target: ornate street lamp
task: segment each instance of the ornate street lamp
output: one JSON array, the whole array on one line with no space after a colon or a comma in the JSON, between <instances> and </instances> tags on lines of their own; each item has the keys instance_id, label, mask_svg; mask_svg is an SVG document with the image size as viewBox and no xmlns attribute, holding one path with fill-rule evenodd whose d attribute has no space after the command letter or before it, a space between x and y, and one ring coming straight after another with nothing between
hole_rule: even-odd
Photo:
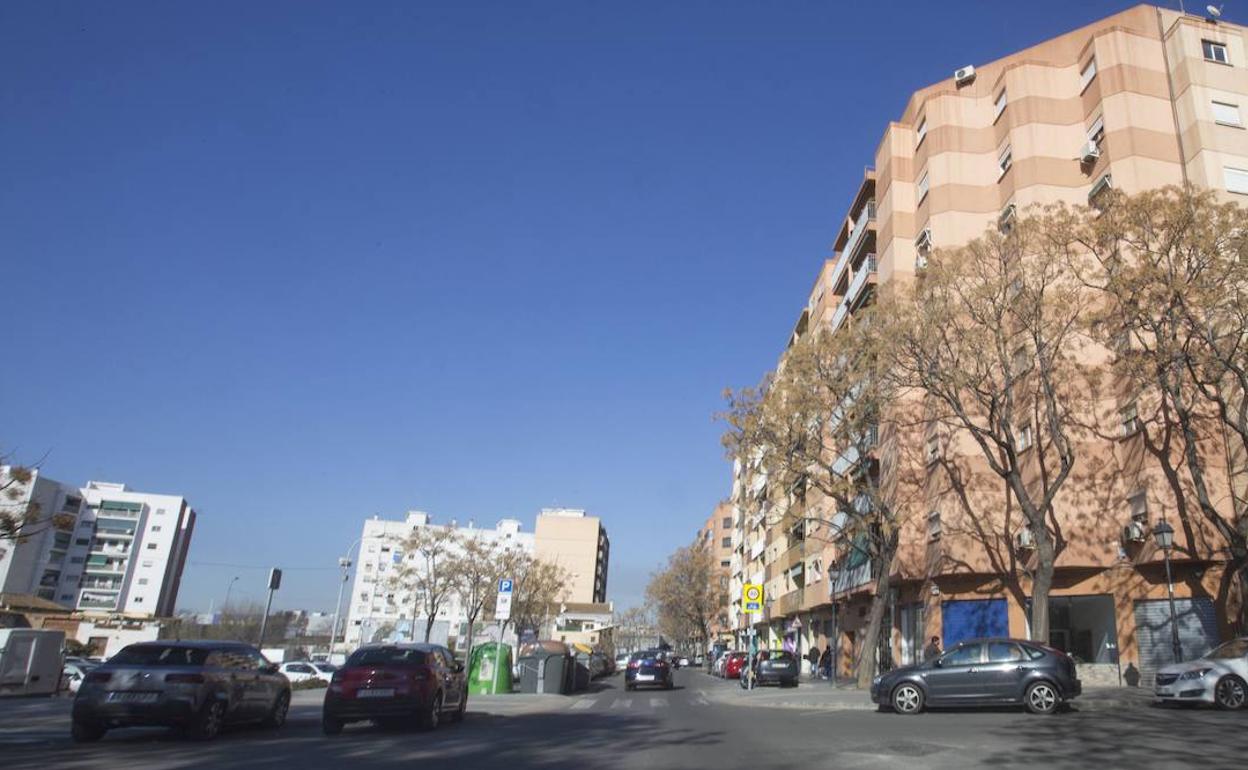
<instances>
[{"instance_id":1,"label":"ornate street lamp","mask_svg":"<svg viewBox=\"0 0 1248 770\"><path fill-rule=\"evenodd\" d=\"M1177 615L1174 596L1170 554L1173 547L1174 535L1174 529L1164 520L1158 522L1152 530L1157 546L1163 551L1166 574L1169 601L1173 659L1175 663L1180 662L1182 657L1181 645L1177 625Z\"/></svg>"}]
</instances>

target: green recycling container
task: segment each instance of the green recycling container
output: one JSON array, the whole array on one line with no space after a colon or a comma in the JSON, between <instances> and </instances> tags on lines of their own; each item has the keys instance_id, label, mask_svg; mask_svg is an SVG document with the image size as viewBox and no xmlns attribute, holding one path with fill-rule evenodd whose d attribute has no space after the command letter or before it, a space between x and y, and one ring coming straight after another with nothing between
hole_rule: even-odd
<instances>
[{"instance_id":1,"label":"green recycling container","mask_svg":"<svg viewBox=\"0 0 1248 770\"><path fill-rule=\"evenodd\" d=\"M493 693L508 694L512 692L512 649L509 645L490 642L475 647L472 651L470 659L468 689L470 694L489 694ZM497 690L495 690L495 676L497 670Z\"/></svg>"}]
</instances>

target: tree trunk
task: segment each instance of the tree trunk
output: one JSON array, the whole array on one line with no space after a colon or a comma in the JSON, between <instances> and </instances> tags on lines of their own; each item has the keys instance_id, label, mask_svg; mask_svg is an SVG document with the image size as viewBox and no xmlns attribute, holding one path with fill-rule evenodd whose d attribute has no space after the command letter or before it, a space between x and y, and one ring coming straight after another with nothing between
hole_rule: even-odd
<instances>
[{"instance_id":1,"label":"tree trunk","mask_svg":"<svg viewBox=\"0 0 1248 770\"><path fill-rule=\"evenodd\" d=\"M425 643L429 643L431 636L431 631L436 619L436 612L431 611L428 618L426 620L424 639Z\"/></svg>"},{"instance_id":2,"label":"tree trunk","mask_svg":"<svg viewBox=\"0 0 1248 770\"><path fill-rule=\"evenodd\" d=\"M881 554L881 571L876 579L875 592L872 598L868 621L861 644L862 650L858 665L857 676L857 687L862 688L869 688L877 670L878 651L881 641L882 623L889 599L891 584L891 569L894 548L889 548L888 554Z\"/></svg>"},{"instance_id":3,"label":"tree trunk","mask_svg":"<svg viewBox=\"0 0 1248 770\"><path fill-rule=\"evenodd\" d=\"M1041 530L1038 535L1033 528L1033 533L1036 544L1037 565L1032 580L1030 623L1031 629L1030 640L1049 645L1050 615L1049 611L1051 591L1055 569L1055 549L1054 544L1047 530Z\"/></svg>"}]
</instances>

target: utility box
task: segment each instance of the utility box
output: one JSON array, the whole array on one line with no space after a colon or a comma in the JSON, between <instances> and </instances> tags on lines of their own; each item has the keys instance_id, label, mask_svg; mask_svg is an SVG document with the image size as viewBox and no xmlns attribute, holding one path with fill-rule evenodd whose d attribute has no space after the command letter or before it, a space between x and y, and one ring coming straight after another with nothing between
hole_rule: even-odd
<instances>
[{"instance_id":1,"label":"utility box","mask_svg":"<svg viewBox=\"0 0 1248 770\"><path fill-rule=\"evenodd\" d=\"M42 629L0 629L0 696L31 696L55 694L59 687L64 663L63 650L65 635L63 631Z\"/></svg>"},{"instance_id":2,"label":"utility box","mask_svg":"<svg viewBox=\"0 0 1248 770\"><path fill-rule=\"evenodd\" d=\"M512 692L512 650L509 645L491 642L479 645L472 650L470 657L468 691L472 694L508 694Z\"/></svg>"}]
</instances>

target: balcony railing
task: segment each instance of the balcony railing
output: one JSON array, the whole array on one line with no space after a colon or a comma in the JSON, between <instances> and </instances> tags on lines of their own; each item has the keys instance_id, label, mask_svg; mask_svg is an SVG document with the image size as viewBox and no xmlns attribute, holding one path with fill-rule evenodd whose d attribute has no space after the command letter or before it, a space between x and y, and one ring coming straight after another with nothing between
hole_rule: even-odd
<instances>
[{"instance_id":1,"label":"balcony railing","mask_svg":"<svg viewBox=\"0 0 1248 770\"><path fill-rule=\"evenodd\" d=\"M875 219L875 201L868 201L866 208L860 215L843 249L842 254L847 256L851 262L858 247L862 242L869 226Z\"/></svg>"},{"instance_id":2,"label":"balcony railing","mask_svg":"<svg viewBox=\"0 0 1248 770\"><path fill-rule=\"evenodd\" d=\"M78 602L78 607L90 609L115 609L117 605L117 598L90 598L84 597Z\"/></svg>"},{"instance_id":3,"label":"balcony railing","mask_svg":"<svg viewBox=\"0 0 1248 770\"><path fill-rule=\"evenodd\" d=\"M845 302L841 302L834 313L831 324L832 330L835 331L844 321L848 315L849 307Z\"/></svg>"},{"instance_id":4,"label":"balcony railing","mask_svg":"<svg viewBox=\"0 0 1248 770\"><path fill-rule=\"evenodd\" d=\"M867 559L856 565L829 572L831 596L835 596L862 586L871 581L871 561ZM848 559L851 563L858 560Z\"/></svg>"},{"instance_id":5,"label":"balcony railing","mask_svg":"<svg viewBox=\"0 0 1248 770\"><path fill-rule=\"evenodd\" d=\"M856 272L848 290L844 302L848 305L853 305L857 300L859 295L867 284L870 277L875 275L877 271L877 260L876 255L871 254L866 257L861 268Z\"/></svg>"}]
</instances>

